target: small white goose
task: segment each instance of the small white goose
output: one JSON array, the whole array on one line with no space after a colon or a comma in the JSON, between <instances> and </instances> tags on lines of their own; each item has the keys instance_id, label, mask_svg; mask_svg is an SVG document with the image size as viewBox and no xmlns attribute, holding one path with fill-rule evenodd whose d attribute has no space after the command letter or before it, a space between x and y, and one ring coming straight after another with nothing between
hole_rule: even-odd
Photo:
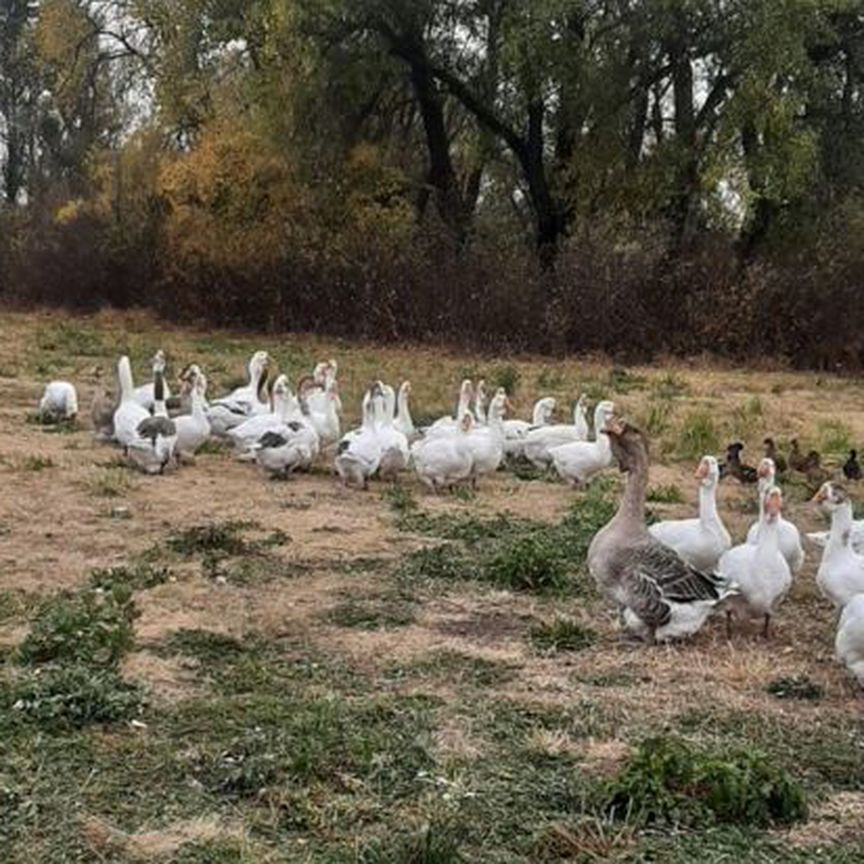
<instances>
[{"instance_id":1,"label":"small white goose","mask_svg":"<svg viewBox=\"0 0 864 864\"><path fill-rule=\"evenodd\" d=\"M409 403L409 399L411 391L411 382L407 380L400 385L397 398L397 406L394 421L395 428L405 435L409 443L413 442L418 436L418 432L415 427L411 413Z\"/></svg>"},{"instance_id":2,"label":"small white goose","mask_svg":"<svg viewBox=\"0 0 864 864\"><path fill-rule=\"evenodd\" d=\"M718 565L719 573L736 588L738 593L731 599L727 614L727 631L731 624L731 616L736 615L747 618L760 617L764 619L763 634L767 639L770 631L770 621L777 607L785 597L792 585L792 573L780 547L779 519L782 509L782 491L777 487L770 487L766 491L761 503L761 514L757 544L746 543L735 546L722 555Z\"/></svg>"},{"instance_id":3,"label":"small white goose","mask_svg":"<svg viewBox=\"0 0 864 864\"><path fill-rule=\"evenodd\" d=\"M124 355L120 359L118 363L118 378L120 390L120 402L114 413L113 421L115 438L124 448L128 448L129 444L138 439L138 425L144 420L151 416L149 411L136 401L134 394L134 388L129 357Z\"/></svg>"},{"instance_id":4,"label":"small white goose","mask_svg":"<svg viewBox=\"0 0 864 864\"><path fill-rule=\"evenodd\" d=\"M503 421L505 440L505 455L516 458L523 454L527 436L531 430L546 426L550 423L556 408L556 400L551 397L545 397L536 401L533 408L531 422L518 419L508 419Z\"/></svg>"},{"instance_id":5,"label":"small white goose","mask_svg":"<svg viewBox=\"0 0 864 864\"><path fill-rule=\"evenodd\" d=\"M479 476L495 472L501 464L504 454L504 441L503 416L509 403L504 388L498 388L488 407L486 424L482 426L478 425L470 430L467 435L467 442L472 454L472 480L476 481Z\"/></svg>"},{"instance_id":6,"label":"small white goose","mask_svg":"<svg viewBox=\"0 0 864 864\"><path fill-rule=\"evenodd\" d=\"M549 468L553 462L550 451L555 447L574 442L589 441L589 431L585 413L586 397L583 393L575 404L573 414L574 422L570 424L553 424L530 430L526 435L523 450L525 457L538 468L543 469Z\"/></svg>"},{"instance_id":7,"label":"small white goose","mask_svg":"<svg viewBox=\"0 0 864 864\"><path fill-rule=\"evenodd\" d=\"M318 363L313 370L312 378L318 389L311 389L307 395L307 402L311 414L326 415L329 410L328 402L332 402L338 418L342 415L342 404L338 389L337 377L338 365L335 359ZM332 440L338 439L339 433L337 432Z\"/></svg>"},{"instance_id":8,"label":"small white goose","mask_svg":"<svg viewBox=\"0 0 864 864\"><path fill-rule=\"evenodd\" d=\"M410 452L407 436L395 426L395 409L396 395L392 387L378 380L378 387L383 396L383 400L379 402L380 408L375 420L381 455L378 470L379 475L383 478L392 479L401 471L408 467L410 459Z\"/></svg>"},{"instance_id":9,"label":"small white goose","mask_svg":"<svg viewBox=\"0 0 864 864\"><path fill-rule=\"evenodd\" d=\"M157 370L154 385L154 414L140 421L136 429L136 436L127 446L127 456L136 467L148 474L162 474L173 458L177 439L176 425L168 416L165 402L163 373Z\"/></svg>"},{"instance_id":10,"label":"small white goose","mask_svg":"<svg viewBox=\"0 0 864 864\"><path fill-rule=\"evenodd\" d=\"M317 439L310 432L309 428L297 420L289 420L279 431L267 431L252 447L257 463L272 476L287 476L297 470L309 469L318 453Z\"/></svg>"},{"instance_id":11,"label":"small white goose","mask_svg":"<svg viewBox=\"0 0 864 864\"><path fill-rule=\"evenodd\" d=\"M270 404L271 410L267 413L255 414L246 418L240 424L228 429L225 435L241 453L249 453L252 447L267 431L277 431L289 420L289 413L290 403L293 398L287 376L281 373L273 383Z\"/></svg>"},{"instance_id":12,"label":"small white goose","mask_svg":"<svg viewBox=\"0 0 864 864\"><path fill-rule=\"evenodd\" d=\"M673 549L686 561L697 569L710 572L714 570L721 555L732 546L731 538L717 512L716 493L719 480L719 466L716 458L706 455L702 459L694 475L699 482L699 518L662 521L649 526L649 533L662 543Z\"/></svg>"},{"instance_id":13,"label":"small white goose","mask_svg":"<svg viewBox=\"0 0 864 864\"><path fill-rule=\"evenodd\" d=\"M135 388L134 393L135 401L148 410L152 414L155 409L155 381L157 372L163 375L164 398L166 402L170 398L171 394L170 390L167 384L164 380L164 375L166 368L166 357L163 349L158 349L152 360L153 381Z\"/></svg>"},{"instance_id":14,"label":"small white goose","mask_svg":"<svg viewBox=\"0 0 864 864\"><path fill-rule=\"evenodd\" d=\"M240 425L250 416L269 413L270 406L265 397L266 372L270 361L267 351L256 351L248 363L248 383L225 396L210 403L207 411L213 435L224 436L228 430Z\"/></svg>"},{"instance_id":15,"label":"small white goose","mask_svg":"<svg viewBox=\"0 0 864 864\"><path fill-rule=\"evenodd\" d=\"M378 434L377 421L383 411L383 398L377 384L364 395L363 404L363 418L361 428L345 435L339 443L334 463L337 471L344 485L368 489L368 480L378 469L381 458L381 442Z\"/></svg>"},{"instance_id":16,"label":"small white goose","mask_svg":"<svg viewBox=\"0 0 864 864\"><path fill-rule=\"evenodd\" d=\"M318 435L321 445L325 446L339 440L341 433L341 427L338 407L340 403L336 378L328 376L323 388L315 382L313 378L302 379L298 386L299 391L305 399L308 412L308 419Z\"/></svg>"},{"instance_id":17,"label":"small white goose","mask_svg":"<svg viewBox=\"0 0 864 864\"><path fill-rule=\"evenodd\" d=\"M836 483L826 482L821 487L812 500L831 516L831 529L815 579L821 592L839 611L856 595L864 593L864 558L853 550L850 543L850 536L852 521L852 504L844 487Z\"/></svg>"},{"instance_id":18,"label":"small white goose","mask_svg":"<svg viewBox=\"0 0 864 864\"><path fill-rule=\"evenodd\" d=\"M779 537L780 549L790 568L793 575L799 572L805 560L805 554L802 546L800 534L796 526L779 514L776 520ZM758 501L762 501L768 489L775 486L776 468L773 459L764 456L757 467L758 483ZM758 535L762 521L761 517L748 529L747 542L753 544L758 543Z\"/></svg>"},{"instance_id":19,"label":"small white goose","mask_svg":"<svg viewBox=\"0 0 864 864\"><path fill-rule=\"evenodd\" d=\"M595 441L577 441L551 448L549 452L556 469L560 476L575 486L587 484L596 474L612 465L612 454L608 436L602 434L614 413L614 404L610 401L602 401L596 407L594 417Z\"/></svg>"},{"instance_id":20,"label":"small white goose","mask_svg":"<svg viewBox=\"0 0 864 864\"><path fill-rule=\"evenodd\" d=\"M199 367L194 365L188 370L190 390L191 413L173 418L177 434L177 439L175 450L179 458L188 459L194 458L194 454L209 437L211 432L210 423L205 412L207 381L206 377Z\"/></svg>"},{"instance_id":21,"label":"small white goose","mask_svg":"<svg viewBox=\"0 0 864 864\"><path fill-rule=\"evenodd\" d=\"M78 401L76 389L73 384L65 381L53 381L47 384L39 403L38 413L40 418L46 422L54 422L74 419L78 412Z\"/></svg>"},{"instance_id":22,"label":"small white goose","mask_svg":"<svg viewBox=\"0 0 864 864\"><path fill-rule=\"evenodd\" d=\"M864 594L859 593L854 595L844 607L838 624L838 628L835 639L835 653L838 661L845 664L849 672L857 681L859 685L864 685Z\"/></svg>"},{"instance_id":23,"label":"small white goose","mask_svg":"<svg viewBox=\"0 0 864 864\"><path fill-rule=\"evenodd\" d=\"M420 481L430 489L437 492L444 488L451 488L457 484L468 480L472 477L473 459L472 449L468 441L468 436L475 423L473 416L470 411L466 411L455 431L448 435L441 435L428 440L418 442L412 449L412 458L415 470Z\"/></svg>"},{"instance_id":24,"label":"small white goose","mask_svg":"<svg viewBox=\"0 0 864 864\"><path fill-rule=\"evenodd\" d=\"M460 386L459 397L455 415L441 417L428 427L420 431L425 439L442 433L448 434L456 430L459 424L456 418L464 417L465 412L471 410L471 405L474 389L470 379L464 379Z\"/></svg>"}]
</instances>

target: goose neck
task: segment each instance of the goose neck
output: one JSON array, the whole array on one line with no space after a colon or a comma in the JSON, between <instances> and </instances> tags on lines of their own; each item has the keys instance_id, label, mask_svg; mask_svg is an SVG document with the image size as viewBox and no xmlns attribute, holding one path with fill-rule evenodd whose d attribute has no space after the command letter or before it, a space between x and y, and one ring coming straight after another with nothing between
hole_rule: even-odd
<instances>
[{"instance_id":1,"label":"goose neck","mask_svg":"<svg viewBox=\"0 0 864 864\"><path fill-rule=\"evenodd\" d=\"M847 501L832 512L831 527L829 534L828 549L832 552L849 546L853 519L852 508L851 504Z\"/></svg>"},{"instance_id":2,"label":"goose neck","mask_svg":"<svg viewBox=\"0 0 864 864\"><path fill-rule=\"evenodd\" d=\"M716 483L705 484L701 482L699 490L699 519L703 527L708 527L716 523L718 519L716 499Z\"/></svg>"},{"instance_id":3,"label":"goose neck","mask_svg":"<svg viewBox=\"0 0 864 864\"><path fill-rule=\"evenodd\" d=\"M129 358L123 355L118 364L118 376L121 395L121 401L127 401L133 399L134 385Z\"/></svg>"},{"instance_id":4,"label":"goose neck","mask_svg":"<svg viewBox=\"0 0 864 864\"><path fill-rule=\"evenodd\" d=\"M644 525L644 515L646 499L648 476L648 469L647 462L640 458L631 468L627 475L624 493L616 518L637 525ZM600 436L604 439L608 436Z\"/></svg>"}]
</instances>

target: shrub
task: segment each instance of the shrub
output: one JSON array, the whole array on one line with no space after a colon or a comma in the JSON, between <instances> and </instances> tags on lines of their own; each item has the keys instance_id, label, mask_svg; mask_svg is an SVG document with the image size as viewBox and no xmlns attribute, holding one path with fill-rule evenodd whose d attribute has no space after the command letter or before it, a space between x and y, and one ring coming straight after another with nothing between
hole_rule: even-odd
<instances>
[{"instance_id":1,"label":"shrub","mask_svg":"<svg viewBox=\"0 0 864 864\"><path fill-rule=\"evenodd\" d=\"M92 724L104 724L124 721L139 715L142 704L142 694L136 686L123 680L116 671L109 669L96 669L80 664L47 668L41 674L33 675L16 687L13 692L13 711L24 720L49 728L62 727L80 728Z\"/></svg>"},{"instance_id":2,"label":"shrub","mask_svg":"<svg viewBox=\"0 0 864 864\"><path fill-rule=\"evenodd\" d=\"M656 738L645 741L618 777L610 784L605 804L608 811L617 818L627 818L643 823L692 824L703 825L707 822L733 823L762 827L777 823L784 824L805 820L807 816L806 798L803 789L783 771L773 766L764 754L753 750L742 750L725 753L700 751L682 740L674 738Z\"/></svg>"},{"instance_id":3,"label":"shrub","mask_svg":"<svg viewBox=\"0 0 864 864\"><path fill-rule=\"evenodd\" d=\"M133 643L133 620L136 613L129 586L117 585L110 590L86 590L76 594L63 592L45 601L36 613L30 631L18 649L18 657L23 663L35 664L53 662L69 663L80 662L100 666L114 666Z\"/></svg>"}]
</instances>

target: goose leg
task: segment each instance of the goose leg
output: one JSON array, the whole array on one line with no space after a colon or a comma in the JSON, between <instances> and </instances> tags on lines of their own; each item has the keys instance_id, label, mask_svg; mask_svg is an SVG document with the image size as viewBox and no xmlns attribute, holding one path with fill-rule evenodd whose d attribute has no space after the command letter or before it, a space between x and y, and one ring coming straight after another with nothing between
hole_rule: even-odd
<instances>
[{"instance_id":1,"label":"goose leg","mask_svg":"<svg viewBox=\"0 0 864 864\"><path fill-rule=\"evenodd\" d=\"M731 610L726 610L726 636L727 640L731 640L732 636L732 628L733 614Z\"/></svg>"},{"instance_id":2,"label":"goose leg","mask_svg":"<svg viewBox=\"0 0 864 864\"><path fill-rule=\"evenodd\" d=\"M766 613L764 617L764 622L762 634L765 639L770 639L770 621L771 617L770 613Z\"/></svg>"}]
</instances>

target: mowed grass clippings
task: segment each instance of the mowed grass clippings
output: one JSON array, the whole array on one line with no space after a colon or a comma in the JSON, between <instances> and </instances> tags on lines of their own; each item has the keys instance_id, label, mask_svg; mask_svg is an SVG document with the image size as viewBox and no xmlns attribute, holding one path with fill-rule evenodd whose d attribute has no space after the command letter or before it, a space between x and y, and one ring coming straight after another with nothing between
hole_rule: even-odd
<instances>
[{"instance_id":1,"label":"mowed grass clippings","mask_svg":"<svg viewBox=\"0 0 864 864\"><path fill-rule=\"evenodd\" d=\"M157 479L131 473L112 448L91 441L86 413L61 433L28 421L46 377L74 380L86 407L100 365L109 383L118 353L129 351L138 383L158 346L169 355L169 378L191 361L207 370L213 396L240 382L251 351L264 347L294 383L320 359L338 358L346 429L358 421L360 396L370 380L412 378L415 420L452 412L459 380L469 373L506 388L519 416L529 416L534 399L550 394L568 411L578 393L615 400L618 412L644 426L652 437L651 518L691 517L698 496L692 473L700 456L741 439L744 462L757 463L766 434L786 453L791 436L822 452L827 471L838 476L846 448L864 440L864 406L857 381L783 371L746 371L705 364L624 368L602 361L479 358L431 349L176 329L143 315L103 314L87 318L7 314L0 315L0 424L6 449L0 467L7 488L27 491L0 500L0 858L5 862L310 862L314 864L529 864L560 861L853 862L864 856L864 737L857 691L831 657L835 618L813 585L819 550L812 548L767 642L743 627L728 642L720 620L686 643L645 649L619 640L614 616L598 596L584 562L589 540L614 511L622 480L611 470L584 492L572 492L550 474L516 463L481 481L476 493L429 496L409 474L364 494L339 488L326 454L311 473L274 485L223 447L209 447L198 463ZM755 492L726 478L719 487L719 511L737 541L755 518ZM808 499L808 478L789 475L784 513L805 532L826 526Z\"/></svg>"}]
</instances>

